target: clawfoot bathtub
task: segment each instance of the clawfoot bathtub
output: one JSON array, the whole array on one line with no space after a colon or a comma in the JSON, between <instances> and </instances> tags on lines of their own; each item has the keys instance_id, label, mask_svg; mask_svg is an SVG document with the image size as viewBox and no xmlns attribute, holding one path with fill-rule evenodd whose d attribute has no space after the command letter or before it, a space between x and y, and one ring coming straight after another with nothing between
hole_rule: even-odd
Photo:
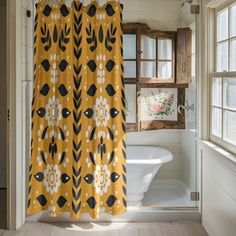
<instances>
[{"instance_id":1,"label":"clawfoot bathtub","mask_svg":"<svg viewBox=\"0 0 236 236\"><path fill-rule=\"evenodd\" d=\"M142 201L145 192L147 192L150 185L157 172L162 165L172 160L173 158L171 152L165 149L159 147L151 146L127 146L127 202L129 206L137 206L142 205Z\"/></svg>"}]
</instances>

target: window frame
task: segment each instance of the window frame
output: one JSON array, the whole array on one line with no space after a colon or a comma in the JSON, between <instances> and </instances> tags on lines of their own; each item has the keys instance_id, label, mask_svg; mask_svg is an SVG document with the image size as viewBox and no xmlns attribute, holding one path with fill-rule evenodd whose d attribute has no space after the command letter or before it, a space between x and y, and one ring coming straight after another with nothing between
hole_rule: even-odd
<instances>
[{"instance_id":1,"label":"window frame","mask_svg":"<svg viewBox=\"0 0 236 236\"><path fill-rule=\"evenodd\" d=\"M126 82L127 83L131 83L135 84L136 82L136 78L138 74L138 57L137 59L138 55L137 50L138 39L138 35L137 31L133 30L129 30L124 34L131 35L135 35L136 37L136 50L135 48L136 53L136 57L135 59L125 58L123 60L125 65L125 62L135 62L136 66L136 76L134 77L125 77L125 73L124 76L124 78Z\"/></svg>"},{"instance_id":2,"label":"window frame","mask_svg":"<svg viewBox=\"0 0 236 236\"><path fill-rule=\"evenodd\" d=\"M138 83L138 79L140 75L140 69L139 71L138 61L140 56L137 49L139 44L140 44L139 40L139 36L140 32L139 31L135 29L129 28L128 29L124 28L123 31L124 34L131 35L136 35L136 59L131 60L134 61L136 61L136 78L129 77L129 78L124 77L124 81L125 85L127 84L131 84L136 86L136 122L134 123L127 123L126 126L126 130L127 132L138 131L139 129L139 123L138 104L139 97L137 95L139 92ZM126 61L131 61L128 59L124 59L124 63ZM124 27L127 25L123 24L123 28Z\"/></svg>"},{"instance_id":3,"label":"window frame","mask_svg":"<svg viewBox=\"0 0 236 236\"><path fill-rule=\"evenodd\" d=\"M236 110L227 108L224 105L224 79L236 79L236 71L230 71L230 42L232 39L236 39L236 36L231 37L231 29L230 25L231 20L230 9L233 5L236 5L236 0L233 1L229 1L214 9L213 19L214 35L213 40L214 38L214 51L212 55L213 70L210 74L209 93L209 99L210 103L209 110L209 121L210 141L217 144L223 148L235 154L236 154L236 145L226 139L224 131L225 131L225 117L224 111L233 111L236 115ZM217 41L217 15L221 12L228 7L228 35L227 39ZM217 72L217 45L223 42L228 42L228 71ZM221 78L221 96L222 94L221 102L221 106L213 105L213 78ZM212 122L213 114L213 108L217 108L221 109L221 137L217 136L218 135L213 134L213 120Z\"/></svg>"},{"instance_id":4,"label":"window frame","mask_svg":"<svg viewBox=\"0 0 236 236\"><path fill-rule=\"evenodd\" d=\"M175 69L176 63L176 36L176 32L165 32L150 30L145 30L140 32L140 44L141 42L141 36L145 36L156 40L156 59L142 59L141 56L142 52L141 50L141 45L136 45L140 47L138 50L140 53L140 66L139 64L140 70L140 82L145 83L157 83L162 84L171 83L175 83L175 79L176 73ZM159 59L158 54L158 42L159 38L161 40L171 40L172 44L172 55L171 59ZM143 77L142 78L141 71L141 63L144 62L155 62L156 66L156 77L149 78ZM162 78L158 77L159 69L159 62L171 62L171 69L172 74L170 78Z\"/></svg>"},{"instance_id":5,"label":"window frame","mask_svg":"<svg viewBox=\"0 0 236 236\"><path fill-rule=\"evenodd\" d=\"M196 39L196 33L195 24L191 24L193 25L190 25L190 28L192 32L192 42L191 49L192 47L191 54L191 61L192 63L195 62L193 63L195 64L191 64L191 84L194 81L196 81L196 59L197 61L196 52L196 47L195 43ZM193 44L194 46L194 51L193 48ZM194 75L193 72L193 70L194 71ZM193 59L194 57L194 60ZM193 69L194 67L194 70Z\"/></svg>"},{"instance_id":6,"label":"window frame","mask_svg":"<svg viewBox=\"0 0 236 236\"><path fill-rule=\"evenodd\" d=\"M188 83L178 83L176 69L177 65L176 54L177 42L176 44L177 31L163 31L151 30L146 24L138 23L123 23L123 34L136 34L136 81L132 78L124 78L124 84L136 84L136 123L126 123L126 131L129 132L150 130L167 129L185 129L185 112L177 113L177 121L160 120L146 121L141 121L141 88L177 88L178 100L177 106L181 105L184 106L185 100L185 90L188 86ZM162 78L161 81L148 79L141 78L141 35L151 35L158 40L158 38L165 39L172 39L172 53L173 69L172 73L173 79L168 81Z\"/></svg>"}]
</instances>

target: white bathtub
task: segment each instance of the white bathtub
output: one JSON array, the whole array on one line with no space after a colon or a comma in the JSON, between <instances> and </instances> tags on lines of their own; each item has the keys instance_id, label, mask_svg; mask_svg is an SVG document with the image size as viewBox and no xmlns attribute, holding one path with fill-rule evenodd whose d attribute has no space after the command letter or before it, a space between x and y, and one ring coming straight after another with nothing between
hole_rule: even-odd
<instances>
[{"instance_id":1,"label":"white bathtub","mask_svg":"<svg viewBox=\"0 0 236 236\"><path fill-rule=\"evenodd\" d=\"M163 164L168 162L173 159L171 152L165 149L159 147L151 146L127 146L127 202L129 206L137 206L142 205L142 201L145 192L147 192L150 185L154 177L159 169Z\"/></svg>"}]
</instances>

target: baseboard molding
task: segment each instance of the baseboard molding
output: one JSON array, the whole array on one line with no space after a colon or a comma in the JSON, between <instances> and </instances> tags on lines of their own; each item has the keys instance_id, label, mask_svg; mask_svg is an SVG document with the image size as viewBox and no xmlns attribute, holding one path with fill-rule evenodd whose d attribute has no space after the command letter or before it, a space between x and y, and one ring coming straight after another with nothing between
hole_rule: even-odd
<instances>
[{"instance_id":1,"label":"baseboard molding","mask_svg":"<svg viewBox=\"0 0 236 236\"><path fill-rule=\"evenodd\" d=\"M88 214L84 214L79 220L71 220L69 214L70 213L65 213L57 218L49 216L47 211L41 213L33 216L28 216L26 219L27 222L35 222L64 223L68 223L91 222L152 222L175 221L200 221L200 214L197 208L177 208L173 209L169 208L146 208L144 207L135 209L128 206L128 212L119 216L101 215L99 219L95 220L91 218Z\"/></svg>"}]
</instances>

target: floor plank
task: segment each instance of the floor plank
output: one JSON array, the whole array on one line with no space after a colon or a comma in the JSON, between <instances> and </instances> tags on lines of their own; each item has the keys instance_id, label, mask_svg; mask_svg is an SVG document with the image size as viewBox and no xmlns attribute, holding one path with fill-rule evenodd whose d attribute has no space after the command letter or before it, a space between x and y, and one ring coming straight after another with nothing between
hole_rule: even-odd
<instances>
[{"instance_id":1,"label":"floor plank","mask_svg":"<svg viewBox=\"0 0 236 236\"><path fill-rule=\"evenodd\" d=\"M180 226L185 234L183 235L185 236L186 234L186 236L190 235L195 236L207 236L207 234L205 230L202 226L200 228L198 224L189 222L188 224L180 223L179 224L179 228Z\"/></svg>"},{"instance_id":2,"label":"floor plank","mask_svg":"<svg viewBox=\"0 0 236 236\"><path fill-rule=\"evenodd\" d=\"M31 223L27 223L20 229L16 231L3 231L4 233L0 236L79 236L119 236L183 236L207 236L206 232L201 224L197 222L171 222L149 223L131 222L133 223L123 222L117 222L113 223L107 222L102 223L81 223L75 224L67 223L63 224Z\"/></svg>"},{"instance_id":3,"label":"floor plank","mask_svg":"<svg viewBox=\"0 0 236 236\"><path fill-rule=\"evenodd\" d=\"M160 223L138 223L138 227L139 233L140 236L148 236L153 235L158 236L162 236L162 232L161 230Z\"/></svg>"}]
</instances>

